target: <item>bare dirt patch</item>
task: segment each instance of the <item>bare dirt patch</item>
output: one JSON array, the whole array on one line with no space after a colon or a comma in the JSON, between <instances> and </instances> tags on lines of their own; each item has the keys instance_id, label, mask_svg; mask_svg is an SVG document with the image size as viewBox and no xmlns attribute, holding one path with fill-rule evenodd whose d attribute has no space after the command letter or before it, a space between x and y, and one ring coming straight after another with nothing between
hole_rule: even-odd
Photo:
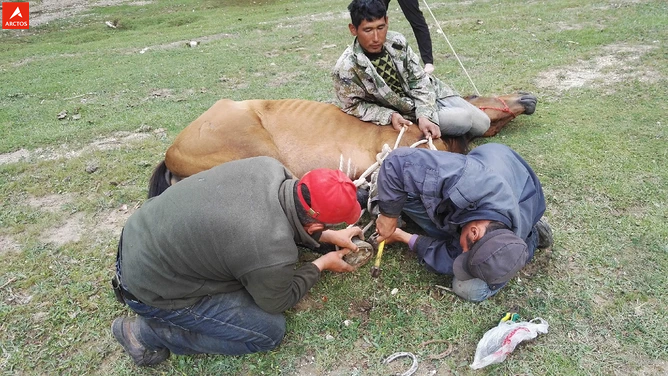
<instances>
[{"instance_id":1,"label":"bare dirt patch","mask_svg":"<svg viewBox=\"0 0 668 376\"><path fill-rule=\"evenodd\" d=\"M640 59L643 55L656 48L656 46L647 45L633 46L623 44L606 46L602 50L603 54L588 60L580 60L574 65L558 68L539 74L535 84L539 87L549 89L560 94L571 89L586 88L608 88L608 95L614 92L612 85L625 81L634 80L650 83L655 83L665 78L658 72L649 67L641 65Z\"/></svg>"},{"instance_id":2,"label":"bare dirt patch","mask_svg":"<svg viewBox=\"0 0 668 376\"><path fill-rule=\"evenodd\" d=\"M295 312L299 312L315 310L320 310L324 308L323 299L318 297L314 297L311 293L307 293L307 295L302 298L294 307L293 309Z\"/></svg>"},{"instance_id":3,"label":"bare dirt patch","mask_svg":"<svg viewBox=\"0 0 668 376\"><path fill-rule=\"evenodd\" d=\"M115 237L119 236L122 228L127 220L138 208L139 203L131 206L123 205L117 208L101 212L92 217L81 212L70 215L65 206L76 201L72 194L53 194L40 197L29 197L26 201L27 205L45 212L54 213L59 213L68 218L59 226L45 229L40 240L45 243L51 243L57 246L61 246L71 242L81 241L85 234L96 234L100 236L107 236L111 234ZM11 237L0 237L0 254L7 252L20 252L20 246Z\"/></svg>"},{"instance_id":4,"label":"bare dirt patch","mask_svg":"<svg viewBox=\"0 0 668 376\"><path fill-rule=\"evenodd\" d=\"M51 212L56 212L61 210L62 206L72 202L73 200L73 194L53 194L48 196L36 197L29 197L26 202L30 206L44 211Z\"/></svg>"},{"instance_id":5,"label":"bare dirt patch","mask_svg":"<svg viewBox=\"0 0 668 376\"><path fill-rule=\"evenodd\" d=\"M97 151L116 150L131 144L153 137L166 137L165 130L161 128L155 130L150 133L142 132L116 132L112 136L103 138L95 141L79 149L73 149L71 146L64 144L59 147L38 148L34 150L21 149L11 153L0 154L0 165L13 163L77 158L87 153Z\"/></svg>"},{"instance_id":6,"label":"bare dirt patch","mask_svg":"<svg viewBox=\"0 0 668 376\"><path fill-rule=\"evenodd\" d=\"M139 207L139 205L128 207L127 205L123 205L119 208L98 214L95 219L95 231L102 234L112 233L116 236L120 236L121 230L127 220Z\"/></svg>"},{"instance_id":7,"label":"bare dirt patch","mask_svg":"<svg viewBox=\"0 0 668 376\"><path fill-rule=\"evenodd\" d=\"M78 242L85 230L83 223L84 217L84 213L76 213L65 220L65 222L59 227L46 230L40 239L43 243L52 243L59 246L72 242Z\"/></svg>"},{"instance_id":8,"label":"bare dirt patch","mask_svg":"<svg viewBox=\"0 0 668 376\"><path fill-rule=\"evenodd\" d=\"M93 6L113 6L123 4L141 6L152 3L149 1L108 0L96 1L66 0L42 0L40 1L29 1L30 5L30 26L33 27L48 23L51 21L67 18L84 13Z\"/></svg>"},{"instance_id":9,"label":"bare dirt patch","mask_svg":"<svg viewBox=\"0 0 668 376\"><path fill-rule=\"evenodd\" d=\"M9 236L0 236L0 256L11 253L20 253L21 249L20 245L12 238Z\"/></svg>"},{"instance_id":10,"label":"bare dirt patch","mask_svg":"<svg viewBox=\"0 0 668 376\"><path fill-rule=\"evenodd\" d=\"M46 229L39 241L46 243L51 243L57 246L61 246L73 242L77 242L81 240L85 234L97 234L103 236L111 234L116 237L120 235L121 230L130 215L136 210L138 206L130 207L123 205L122 207L98 214L92 220L84 213L76 213L67 218L63 224L57 227ZM0 238L1 243L3 238Z\"/></svg>"}]
</instances>

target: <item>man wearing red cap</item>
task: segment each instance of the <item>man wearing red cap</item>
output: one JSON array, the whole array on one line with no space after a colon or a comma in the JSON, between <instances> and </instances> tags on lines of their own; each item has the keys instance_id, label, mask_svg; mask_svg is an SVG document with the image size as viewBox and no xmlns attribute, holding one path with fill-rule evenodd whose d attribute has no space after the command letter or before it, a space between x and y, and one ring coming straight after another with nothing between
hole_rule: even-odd
<instances>
[{"instance_id":1,"label":"man wearing red cap","mask_svg":"<svg viewBox=\"0 0 668 376\"><path fill-rule=\"evenodd\" d=\"M327 224L356 223L361 212L353 182L340 171L325 169L312 170L297 181L277 160L267 157L257 157L223 164L185 179L146 203L127 220L119 242L114 288L120 301L127 304L139 316L117 318L112 325L112 333L138 366L151 366L166 360L170 354L194 354L201 353L236 355L272 350L282 341L286 327L283 312L293 307L318 280L322 271L347 272L355 269L341 258L357 248L350 239L363 234L359 226L337 231L325 229ZM320 242L335 244L344 249L326 254L297 268L299 245L317 248Z\"/></svg>"}]
</instances>

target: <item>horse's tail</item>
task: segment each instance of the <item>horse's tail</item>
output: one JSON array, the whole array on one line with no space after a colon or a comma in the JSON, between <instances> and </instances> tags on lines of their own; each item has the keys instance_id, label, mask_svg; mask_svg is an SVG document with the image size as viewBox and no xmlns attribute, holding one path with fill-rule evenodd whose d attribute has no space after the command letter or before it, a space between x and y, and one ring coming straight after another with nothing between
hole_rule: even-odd
<instances>
[{"instance_id":1,"label":"horse's tail","mask_svg":"<svg viewBox=\"0 0 668 376\"><path fill-rule=\"evenodd\" d=\"M447 150L451 152L463 154L467 154L470 150L469 149L469 140L466 136L462 135L463 136L444 136L443 139L447 147Z\"/></svg>"},{"instance_id":2,"label":"horse's tail","mask_svg":"<svg viewBox=\"0 0 668 376\"><path fill-rule=\"evenodd\" d=\"M149 186L148 198L156 197L166 190L171 185L167 175L172 175L167 168L164 160L159 164L157 165L150 179Z\"/></svg>"}]
</instances>

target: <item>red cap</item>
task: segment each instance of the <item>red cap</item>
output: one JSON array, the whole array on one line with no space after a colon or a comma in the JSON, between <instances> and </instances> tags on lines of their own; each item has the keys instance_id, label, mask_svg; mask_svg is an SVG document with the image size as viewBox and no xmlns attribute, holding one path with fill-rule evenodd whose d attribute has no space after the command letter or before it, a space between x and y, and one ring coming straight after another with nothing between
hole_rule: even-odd
<instances>
[{"instance_id":1,"label":"red cap","mask_svg":"<svg viewBox=\"0 0 668 376\"><path fill-rule=\"evenodd\" d=\"M303 176L299 181L297 185L297 192L300 202L310 216L322 223L333 224L344 222L348 224L353 224L357 222L361 214L361 208L357 200L356 187L350 178L348 178L342 171L322 168L310 171ZM303 197L301 190L302 183L306 185L310 193L311 201L311 207L309 207Z\"/></svg>"}]
</instances>

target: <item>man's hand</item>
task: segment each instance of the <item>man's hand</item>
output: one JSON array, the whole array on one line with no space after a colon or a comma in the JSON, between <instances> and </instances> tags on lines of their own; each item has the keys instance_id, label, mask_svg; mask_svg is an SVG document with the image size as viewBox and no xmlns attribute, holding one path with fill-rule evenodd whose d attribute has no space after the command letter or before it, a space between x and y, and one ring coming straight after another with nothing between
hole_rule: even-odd
<instances>
[{"instance_id":1,"label":"man's hand","mask_svg":"<svg viewBox=\"0 0 668 376\"><path fill-rule=\"evenodd\" d=\"M321 235L320 240L322 242L333 244L338 246L342 248L347 248L353 251L357 251L357 246L353 243L351 239L356 236L363 238L363 233L360 227L354 226L356 227L352 227L340 230L327 230L323 231Z\"/></svg>"},{"instance_id":2,"label":"man's hand","mask_svg":"<svg viewBox=\"0 0 668 376\"><path fill-rule=\"evenodd\" d=\"M386 245L388 245L396 242L400 242L406 244L408 244L413 234L405 231L400 228L396 228L394 232L388 237L384 239L386 241Z\"/></svg>"},{"instance_id":3,"label":"man's hand","mask_svg":"<svg viewBox=\"0 0 668 376\"><path fill-rule=\"evenodd\" d=\"M377 240L380 242L386 239L392 235L397 227L397 218L388 217L380 214L376 221L376 231L378 232L379 236Z\"/></svg>"},{"instance_id":4,"label":"man's hand","mask_svg":"<svg viewBox=\"0 0 668 376\"><path fill-rule=\"evenodd\" d=\"M396 112L393 112L391 116L391 123L394 130L400 131L403 126L408 126L412 124L414 124L409 120L405 119L402 115Z\"/></svg>"},{"instance_id":5,"label":"man's hand","mask_svg":"<svg viewBox=\"0 0 668 376\"><path fill-rule=\"evenodd\" d=\"M427 139L431 135L432 139L441 138L441 132L439 126L428 119L424 117L420 117L418 120L418 126Z\"/></svg>"},{"instance_id":6,"label":"man's hand","mask_svg":"<svg viewBox=\"0 0 668 376\"><path fill-rule=\"evenodd\" d=\"M329 270L335 272L350 272L355 270L355 268L342 259L347 254L351 252L351 250L347 248L341 249L343 250L329 252L315 260L313 262L319 269L321 271Z\"/></svg>"}]
</instances>

